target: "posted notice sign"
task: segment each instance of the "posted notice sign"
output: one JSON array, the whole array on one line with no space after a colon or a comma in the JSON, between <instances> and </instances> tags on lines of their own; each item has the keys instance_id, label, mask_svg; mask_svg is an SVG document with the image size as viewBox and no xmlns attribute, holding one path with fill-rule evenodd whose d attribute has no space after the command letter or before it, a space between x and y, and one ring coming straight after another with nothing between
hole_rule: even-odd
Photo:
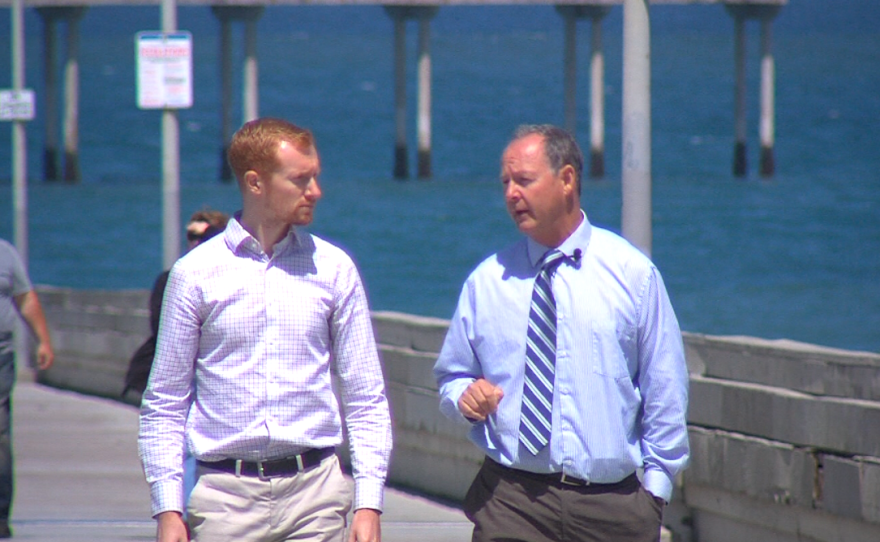
<instances>
[{"instance_id":1,"label":"posted notice sign","mask_svg":"<svg viewBox=\"0 0 880 542\"><path fill-rule=\"evenodd\" d=\"M34 98L34 93L32 89L27 89L15 90L5 89L0 91L0 121L26 121L33 120L35 115Z\"/></svg>"},{"instance_id":2,"label":"posted notice sign","mask_svg":"<svg viewBox=\"0 0 880 542\"><path fill-rule=\"evenodd\" d=\"M192 79L192 35L188 32L165 33L156 31L146 31L136 33L137 74L137 106L142 109L161 109L190 108L193 102Z\"/></svg>"}]
</instances>

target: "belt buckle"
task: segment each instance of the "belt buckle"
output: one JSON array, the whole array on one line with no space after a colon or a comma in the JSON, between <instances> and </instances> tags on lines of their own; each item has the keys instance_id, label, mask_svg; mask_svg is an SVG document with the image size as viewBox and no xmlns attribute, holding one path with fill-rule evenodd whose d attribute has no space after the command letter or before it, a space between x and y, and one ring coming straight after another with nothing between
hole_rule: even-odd
<instances>
[{"instance_id":1,"label":"belt buckle","mask_svg":"<svg viewBox=\"0 0 880 542\"><path fill-rule=\"evenodd\" d=\"M262 461L257 461L256 464L257 470L257 474L258 478L262 481L267 481L271 478L265 474L264 469L264 462Z\"/></svg>"},{"instance_id":2,"label":"belt buckle","mask_svg":"<svg viewBox=\"0 0 880 542\"><path fill-rule=\"evenodd\" d=\"M565 485L580 487L586 486L590 484L590 482L576 478L567 476L563 471L560 478L560 482Z\"/></svg>"}]
</instances>

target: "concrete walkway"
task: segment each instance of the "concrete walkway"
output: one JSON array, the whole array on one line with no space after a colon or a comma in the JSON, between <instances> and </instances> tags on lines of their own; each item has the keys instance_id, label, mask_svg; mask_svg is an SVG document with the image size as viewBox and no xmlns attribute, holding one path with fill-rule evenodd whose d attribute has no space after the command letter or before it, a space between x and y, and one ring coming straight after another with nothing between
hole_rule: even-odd
<instances>
[{"instance_id":1,"label":"concrete walkway","mask_svg":"<svg viewBox=\"0 0 880 542\"><path fill-rule=\"evenodd\" d=\"M143 541L155 539L155 523L150 517L149 491L138 460L136 440L138 421L137 410L125 404L59 390L24 381L16 386L13 398L13 438L15 453L16 492L12 515L12 528L15 539L45 542L118 541ZM384 542L464 542L470 540L471 526L460 510L391 488L386 491L386 507L382 525Z\"/></svg>"}]
</instances>

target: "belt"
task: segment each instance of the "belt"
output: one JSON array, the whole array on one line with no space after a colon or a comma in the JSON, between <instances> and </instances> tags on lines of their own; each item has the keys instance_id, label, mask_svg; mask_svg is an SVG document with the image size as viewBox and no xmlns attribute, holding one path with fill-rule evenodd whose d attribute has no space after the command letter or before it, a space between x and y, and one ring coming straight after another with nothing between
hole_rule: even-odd
<instances>
[{"instance_id":1,"label":"belt","mask_svg":"<svg viewBox=\"0 0 880 542\"><path fill-rule=\"evenodd\" d=\"M611 483L598 483L581 479L568 475L563 472L551 473L536 473L504 466L490 458L486 457L486 463L500 470L523 477L541 481L545 483L557 486L588 487L598 492L608 491L639 483L637 475L633 473L620 481Z\"/></svg>"},{"instance_id":2,"label":"belt","mask_svg":"<svg viewBox=\"0 0 880 542\"><path fill-rule=\"evenodd\" d=\"M278 477L292 476L300 472L304 472L318 465L325 459L335 454L335 447L329 447L321 449L312 449L298 455L276 460L256 461L256 462L232 459L225 459L217 461L197 461L198 464L204 467L236 475L255 476L263 480Z\"/></svg>"},{"instance_id":3,"label":"belt","mask_svg":"<svg viewBox=\"0 0 880 542\"><path fill-rule=\"evenodd\" d=\"M552 473L545 475L539 475L547 477L548 481L557 483L561 485L580 487L584 487L588 486L596 488L598 490L612 490L618 488L627 486L638 481L636 474L634 473L618 482L610 483L600 483L592 482L573 477L563 473Z\"/></svg>"}]
</instances>

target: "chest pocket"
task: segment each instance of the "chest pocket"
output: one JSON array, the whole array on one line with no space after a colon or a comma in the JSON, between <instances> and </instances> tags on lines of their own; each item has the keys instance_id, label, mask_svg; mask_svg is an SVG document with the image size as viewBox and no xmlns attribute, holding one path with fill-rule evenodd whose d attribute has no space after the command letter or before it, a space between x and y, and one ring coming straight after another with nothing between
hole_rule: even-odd
<instances>
[{"instance_id":1,"label":"chest pocket","mask_svg":"<svg viewBox=\"0 0 880 542\"><path fill-rule=\"evenodd\" d=\"M592 369L594 373L614 379L630 378L636 368L629 366L635 363L636 341L634 335L622 321L606 319L602 322L594 322L591 332L592 346Z\"/></svg>"}]
</instances>

